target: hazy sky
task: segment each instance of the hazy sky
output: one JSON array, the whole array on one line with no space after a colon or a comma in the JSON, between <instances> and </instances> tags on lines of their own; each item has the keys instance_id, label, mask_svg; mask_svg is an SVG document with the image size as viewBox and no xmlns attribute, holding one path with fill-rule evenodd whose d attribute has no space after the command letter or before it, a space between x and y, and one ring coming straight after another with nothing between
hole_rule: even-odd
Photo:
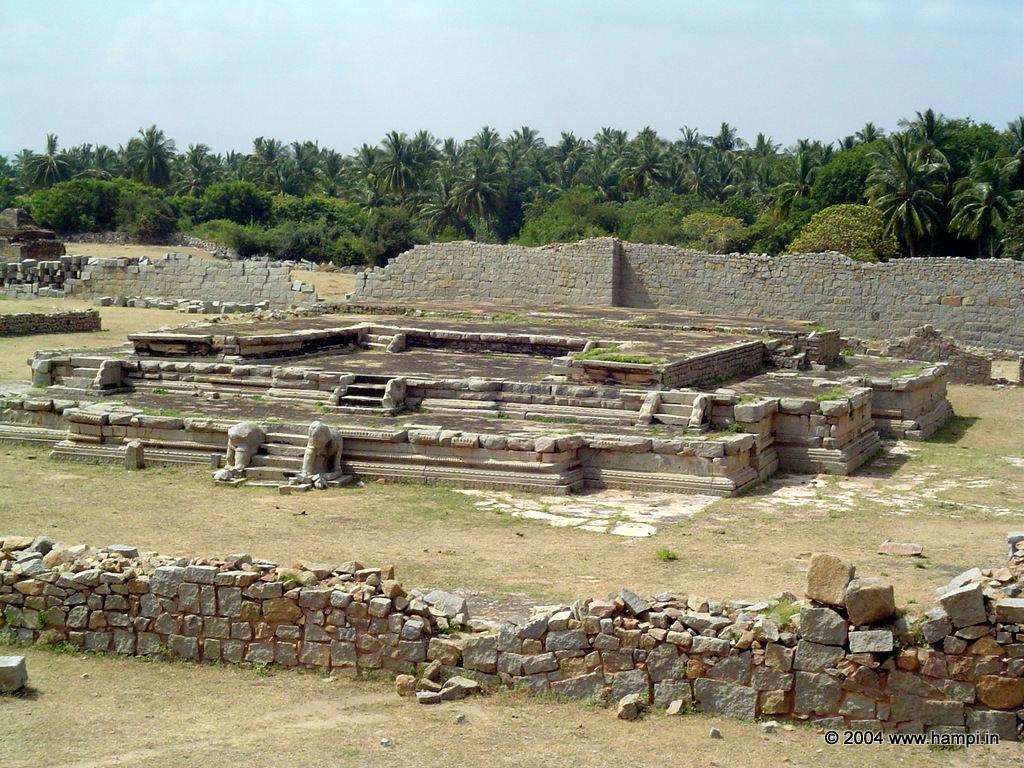
<instances>
[{"instance_id":1,"label":"hazy sky","mask_svg":"<svg viewBox=\"0 0 1024 768\"><path fill-rule=\"evenodd\" d=\"M0 155L27 148L42 152L46 133L57 133L61 145L126 143L139 128L157 124L181 149L202 141L218 152L249 150L255 137L314 141L347 154L363 143L377 144L390 129L412 133L420 129L465 140L487 124L505 135L525 123L553 143L564 130L589 138L604 125L634 131L648 125L672 140L684 124L712 134L727 120L749 141L762 131L787 146L803 136L832 142L871 121L891 132L900 120L926 108L1003 127L1024 112L1024 2L1015 0L405 0L0 0L0 71L4 73L0 109Z\"/></svg>"}]
</instances>

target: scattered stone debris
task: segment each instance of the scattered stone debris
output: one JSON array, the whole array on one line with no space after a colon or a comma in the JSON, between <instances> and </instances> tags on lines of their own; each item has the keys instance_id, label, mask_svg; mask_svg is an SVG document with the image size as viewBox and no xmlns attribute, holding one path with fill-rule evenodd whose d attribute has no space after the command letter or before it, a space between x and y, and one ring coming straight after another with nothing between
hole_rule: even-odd
<instances>
[{"instance_id":1,"label":"scattered stone debris","mask_svg":"<svg viewBox=\"0 0 1024 768\"><path fill-rule=\"evenodd\" d=\"M878 554L902 557L919 557L923 556L923 546L915 543L899 543L886 540L879 547Z\"/></svg>"}]
</instances>

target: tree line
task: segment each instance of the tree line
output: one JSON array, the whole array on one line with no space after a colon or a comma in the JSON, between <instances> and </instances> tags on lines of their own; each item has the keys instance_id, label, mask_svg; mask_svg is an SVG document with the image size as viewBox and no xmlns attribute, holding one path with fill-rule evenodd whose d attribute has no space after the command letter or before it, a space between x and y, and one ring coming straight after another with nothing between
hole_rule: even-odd
<instances>
[{"instance_id":1,"label":"tree line","mask_svg":"<svg viewBox=\"0 0 1024 768\"><path fill-rule=\"evenodd\" d=\"M892 134L871 123L835 143L804 139L785 149L762 132L749 144L726 122L711 136L686 126L670 139L647 127L633 135L607 127L588 140L566 132L552 145L527 125L504 137L488 126L466 141L392 131L377 145L364 144L348 156L310 141L287 144L272 138L255 138L251 152L217 154L201 143L181 151L155 124L117 148L86 144L62 150L55 135L47 135L43 153L24 150L11 159L0 157L0 207L22 205L42 224L62 232L119 229L154 237L181 230L231 245L245 255L258 253L339 263L380 264L419 241L465 239L535 245L610 234L636 242L667 243L717 252L781 253L786 251L835 250L868 260L927 255L1021 258L1024 240L1024 118L1016 118L1003 130L965 118L951 118L929 109L901 122Z\"/></svg>"}]
</instances>

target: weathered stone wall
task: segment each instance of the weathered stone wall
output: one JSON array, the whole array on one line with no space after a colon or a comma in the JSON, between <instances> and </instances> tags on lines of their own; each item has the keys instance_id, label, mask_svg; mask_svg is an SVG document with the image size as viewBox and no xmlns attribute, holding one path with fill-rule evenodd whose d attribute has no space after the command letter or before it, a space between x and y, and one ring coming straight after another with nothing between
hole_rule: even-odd
<instances>
[{"instance_id":1,"label":"weathered stone wall","mask_svg":"<svg viewBox=\"0 0 1024 768\"><path fill-rule=\"evenodd\" d=\"M232 302L254 302L267 301L272 307L305 306L315 303L317 299L314 287L290 279L290 264L283 262L255 260L227 262L198 258L183 254L168 254L165 258L157 260L120 258L90 258L82 269L80 279L68 279L64 285L67 295L93 298L104 296L156 296L180 299L213 299Z\"/></svg>"},{"instance_id":2,"label":"weathered stone wall","mask_svg":"<svg viewBox=\"0 0 1024 768\"><path fill-rule=\"evenodd\" d=\"M85 310L50 313L26 313L0 314L0 336L30 335L35 334L101 331L100 315L96 310Z\"/></svg>"},{"instance_id":3,"label":"weathered stone wall","mask_svg":"<svg viewBox=\"0 0 1024 768\"><path fill-rule=\"evenodd\" d=\"M607 305L615 303L615 241L611 238L598 238L575 243L533 248L510 245L493 245L463 241L418 246L394 259L384 268L375 268L357 275L353 298L362 301L487 301L496 302L583 305Z\"/></svg>"},{"instance_id":4,"label":"weathered stone wall","mask_svg":"<svg viewBox=\"0 0 1024 768\"><path fill-rule=\"evenodd\" d=\"M783 256L710 255L671 247L621 243L620 299L623 306L650 307L677 307L702 313L789 317L843 330L844 334L869 338L905 336L926 323L966 343L986 348L1024 349L1024 328L1019 319L1024 308L1024 263L1005 260L971 260L959 258L902 259L883 264L865 264L837 254L818 254Z\"/></svg>"},{"instance_id":5,"label":"weathered stone wall","mask_svg":"<svg viewBox=\"0 0 1024 768\"><path fill-rule=\"evenodd\" d=\"M700 313L798 319L841 330L847 335L877 340L907 335L926 323L964 343L989 349L1024 350L1024 326L1019 319L1024 308L1024 263L1005 260L971 260L959 258L902 259L882 264L859 263L839 254L811 254L774 257L746 255L712 255L669 246L624 243L607 237L572 244L534 248L463 243L422 245L396 258L389 266L358 275L352 298L356 301L498 301L579 305L614 305L647 308L680 308Z\"/></svg>"},{"instance_id":6,"label":"weathered stone wall","mask_svg":"<svg viewBox=\"0 0 1024 768\"><path fill-rule=\"evenodd\" d=\"M460 697L470 690L514 685L535 693L614 702L634 694L660 707L695 707L704 712L748 720L761 716L786 716L836 730L880 730L942 734L989 733L1007 741L1020 738L1017 711L1024 702L1024 601L1005 596L1020 589L1008 570L996 580L973 568L943 589L940 604L916 625L897 615L892 585L875 578L854 579L855 567L825 555L812 558L805 602L794 627L773 610L780 600L723 602L696 595L646 597L625 589L610 599L581 601L518 623L502 621L491 631L441 636L470 622L466 600L440 590L408 590L394 578L394 568L365 568L361 563L304 563L287 569L242 553L215 560L141 555L134 546L64 547L49 539L7 536L0 547L0 625L21 642L67 643L96 651L210 662L265 664L347 672L381 669L423 678L407 690L425 703ZM460 691L443 694L455 677ZM913 648L915 630L924 642Z\"/></svg>"},{"instance_id":7,"label":"weathered stone wall","mask_svg":"<svg viewBox=\"0 0 1024 768\"><path fill-rule=\"evenodd\" d=\"M16 263L0 264L0 281L13 299L41 296L92 298L109 297L147 297L242 303L268 302L271 307L309 306L317 302L314 286L290 280L291 263L265 260L218 261L169 252L164 259L132 258L104 258L70 255L47 261L28 260Z\"/></svg>"}]
</instances>

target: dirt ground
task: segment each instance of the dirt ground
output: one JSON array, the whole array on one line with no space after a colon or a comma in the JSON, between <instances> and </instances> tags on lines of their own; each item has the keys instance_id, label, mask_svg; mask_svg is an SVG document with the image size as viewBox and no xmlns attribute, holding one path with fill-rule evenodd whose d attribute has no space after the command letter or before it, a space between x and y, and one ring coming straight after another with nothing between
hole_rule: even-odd
<instances>
[{"instance_id":1,"label":"dirt ground","mask_svg":"<svg viewBox=\"0 0 1024 768\"><path fill-rule=\"evenodd\" d=\"M5 768L100 768L144 765L153 768L205 768L325 766L485 766L525 768L604 768L610 765L632 768L668 765L684 768L810 766L817 768L1007 768L1020 758L1019 743L937 752L921 747L827 746L822 735L804 726L763 735L757 725L698 715L677 717L654 713L637 722L618 721L611 710L508 692L491 697L425 707L398 697L391 683L377 679L330 678L311 673L275 671L264 677L242 668L62 654L30 648L15 651L27 656L32 691L22 698L0 698L0 732ZM712 726L721 730L722 740L709 739Z\"/></svg>"},{"instance_id":2,"label":"dirt ground","mask_svg":"<svg viewBox=\"0 0 1024 768\"><path fill-rule=\"evenodd\" d=\"M65 250L69 254L107 258L147 256L151 259L163 258L167 252L183 253L202 258L213 259L214 257L208 252L201 249L182 246L117 245L113 244L75 243L65 243Z\"/></svg>"}]
</instances>

